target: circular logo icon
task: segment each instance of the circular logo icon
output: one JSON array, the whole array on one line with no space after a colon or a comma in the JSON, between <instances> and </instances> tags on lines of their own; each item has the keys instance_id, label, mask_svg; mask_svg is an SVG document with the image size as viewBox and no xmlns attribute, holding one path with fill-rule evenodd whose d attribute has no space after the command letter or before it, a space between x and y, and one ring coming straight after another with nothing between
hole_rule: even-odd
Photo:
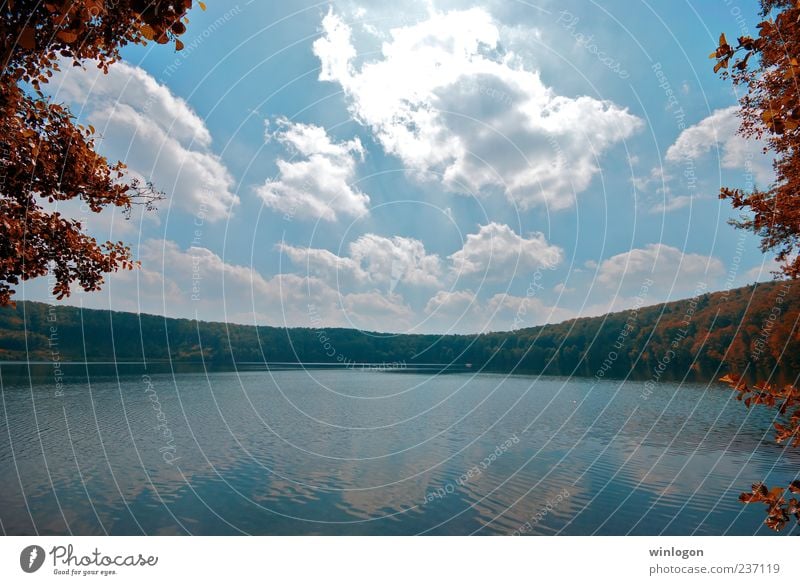
<instances>
[{"instance_id":1,"label":"circular logo icon","mask_svg":"<svg viewBox=\"0 0 800 585\"><path fill-rule=\"evenodd\" d=\"M40 569L45 560L45 552L43 548L37 545L30 545L23 549L20 555L20 565L23 571L27 573L33 573Z\"/></svg>"}]
</instances>

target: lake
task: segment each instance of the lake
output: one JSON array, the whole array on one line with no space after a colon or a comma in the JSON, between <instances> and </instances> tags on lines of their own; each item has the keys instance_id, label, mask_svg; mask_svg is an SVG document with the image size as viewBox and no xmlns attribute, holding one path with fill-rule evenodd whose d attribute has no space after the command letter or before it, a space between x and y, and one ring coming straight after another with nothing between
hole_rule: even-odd
<instances>
[{"instance_id":1,"label":"lake","mask_svg":"<svg viewBox=\"0 0 800 585\"><path fill-rule=\"evenodd\" d=\"M765 534L763 505L741 506L737 495L756 480L785 485L795 477L800 457L774 444L770 410L747 410L724 385L661 383L648 398L643 395L644 382L482 374L344 370L303 370L160 374L144 372L32 381L9 376L4 366L0 423L0 519L4 534L439 534L626 535Z\"/></svg>"}]
</instances>

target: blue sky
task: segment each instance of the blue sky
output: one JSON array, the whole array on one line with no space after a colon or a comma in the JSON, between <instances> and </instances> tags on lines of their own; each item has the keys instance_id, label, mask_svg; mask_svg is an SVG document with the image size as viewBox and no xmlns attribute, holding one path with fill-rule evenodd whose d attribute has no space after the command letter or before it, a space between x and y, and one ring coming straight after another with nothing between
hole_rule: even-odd
<instances>
[{"instance_id":1,"label":"blue sky","mask_svg":"<svg viewBox=\"0 0 800 585\"><path fill-rule=\"evenodd\" d=\"M645 305L690 296L700 286L716 291L769 278L772 261L760 253L757 239L726 224L735 212L716 196L720 186L764 185L772 179L770 162L759 145L736 137L735 95L729 83L715 76L709 56L721 31L732 37L757 31L757 2L646 2L642 1L476 2L436 1L280 3L254 1L234 3L208 2L208 11L192 10L183 52L157 45L127 48L108 76L73 68L53 78L51 93L99 131L101 152L127 163L132 174L152 180L167 196L156 214L137 211L129 222L110 211L90 218L75 204L62 205L64 212L83 219L97 238L128 241L143 264L139 271L111 276L102 292L73 294L70 304L244 323L316 327L343 326L394 332L467 332L518 328L631 307L648 281ZM23 298L50 301L45 280L26 284Z\"/></svg>"}]
</instances>

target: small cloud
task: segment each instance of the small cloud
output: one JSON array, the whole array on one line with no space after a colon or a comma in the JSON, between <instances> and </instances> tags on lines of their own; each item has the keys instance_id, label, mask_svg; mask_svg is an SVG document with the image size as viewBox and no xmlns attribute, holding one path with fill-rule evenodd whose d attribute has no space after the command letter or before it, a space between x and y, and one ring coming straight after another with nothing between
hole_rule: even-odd
<instances>
[{"instance_id":1,"label":"small cloud","mask_svg":"<svg viewBox=\"0 0 800 585\"><path fill-rule=\"evenodd\" d=\"M285 118L277 118L274 129L270 121L266 122L265 141L276 140L285 146L290 153L296 156L299 160L278 159L278 177L267 181L255 190L266 205L291 217L336 221L341 215L360 216L368 213L369 196L353 186L357 160L363 159L364 150L358 137L342 142L334 142L324 128L311 124L294 123Z\"/></svg>"},{"instance_id":2,"label":"small cloud","mask_svg":"<svg viewBox=\"0 0 800 585\"><path fill-rule=\"evenodd\" d=\"M480 227L478 233L468 235L462 249L449 256L452 263L452 270L460 276L480 275L488 279L511 279L517 272L558 265L563 261L563 249L548 242L542 233L536 232L526 238L515 233L508 225L491 222Z\"/></svg>"},{"instance_id":3,"label":"small cloud","mask_svg":"<svg viewBox=\"0 0 800 585\"><path fill-rule=\"evenodd\" d=\"M738 134L740 124L739 105L717 110L696 124L682 131L676 140L667 150L666 161L676 164L701 158L710 151L716 151L721 155L719 160L722 167L728 169L740 169L746 171L745 182L759 181L763 186L774 182L774 171L772 167L772 156L763 152L765 144L758 140L746 139ZM751 184L745 188L752 188Z\"/></svg>"},{"instance_id":4,"label":"small cloud","mask_svg":"<svg viewBox=\"0 0 800 585\"><path fill-rule=\"evenodd\" d=\"M642 283L651 282L648 286L651 292L667 297L683 294L694 290L699 282L708 287L724 273L723 263L717 258L694 253L685 253L677 248L660 243L646 245L644 248L635 248L608 258L601 263L598 273L597 280L600 284L610 289L617 289L624 292L634 292L642 287Z\"/></svg>"},{"instance_id":5,"label":"small cloud","mask_svg":"<svg viewBox=\"0 0 800 585\"><path fill-rule=\"evenodd\" d=\"M282 244L279 247L297 266L305 266L311 275L323 278L329 282L338 282L342 284L355 284L384 285L391 294L399 284L405 284L415 286L441 286L442 262L438 255L427 253L422 242L413 238L398 236L389 238L375 234L364 234L349 245L349 256L341 257L325 249L303 248Z\"/></svg>"},{"instance_id":6,"label":"small cloud","mask_svg":"<svg viewBox=\"0 0 800 585\"><path fill-rule=\"evenodd\" d=\"M664 200L653 205L650 210L651 213L665 213L673 211L689 206L695 198L685 195L679 196L670 196Z\"/></svg>"}]
</instances>

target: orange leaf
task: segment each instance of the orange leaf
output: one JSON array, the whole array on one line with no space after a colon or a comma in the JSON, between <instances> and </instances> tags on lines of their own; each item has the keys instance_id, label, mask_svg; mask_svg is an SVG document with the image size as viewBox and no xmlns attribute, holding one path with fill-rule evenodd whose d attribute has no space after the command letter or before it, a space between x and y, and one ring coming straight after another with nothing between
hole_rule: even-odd
<instances>
[{"instance_id":1,"label":"orange leaf","mask_svg":"<svg viewBox=\"0 0 800 585\"><path fill-rule=\"evenodd\" d=\"M63 30L56 33L56 37L63 42L67 43L71 43L75 42L78 38L77 33L70 31Z\"/></svg>"},{"instance_id":2,"label":"orange leaf","mask_svg":"<svg viewBox=\"0 0 800 585\"><path fill-rule=\"evenodd\" d=\"M781 486L777 486L769 490L769 497L772 499L777 499L782 497L784 490Z\"/></svg>"},{"instance_id":3,"label":"orange leaf","mask_svg":"<svg viewBox=\"0 0 800 585\"><path fill-rule=\"evenodd\" d=\"M30 27L24 28L19 37L18 40L19 45L25 49L32 50L36 48L35 30Z\"/></svg>"}]
</instances>

